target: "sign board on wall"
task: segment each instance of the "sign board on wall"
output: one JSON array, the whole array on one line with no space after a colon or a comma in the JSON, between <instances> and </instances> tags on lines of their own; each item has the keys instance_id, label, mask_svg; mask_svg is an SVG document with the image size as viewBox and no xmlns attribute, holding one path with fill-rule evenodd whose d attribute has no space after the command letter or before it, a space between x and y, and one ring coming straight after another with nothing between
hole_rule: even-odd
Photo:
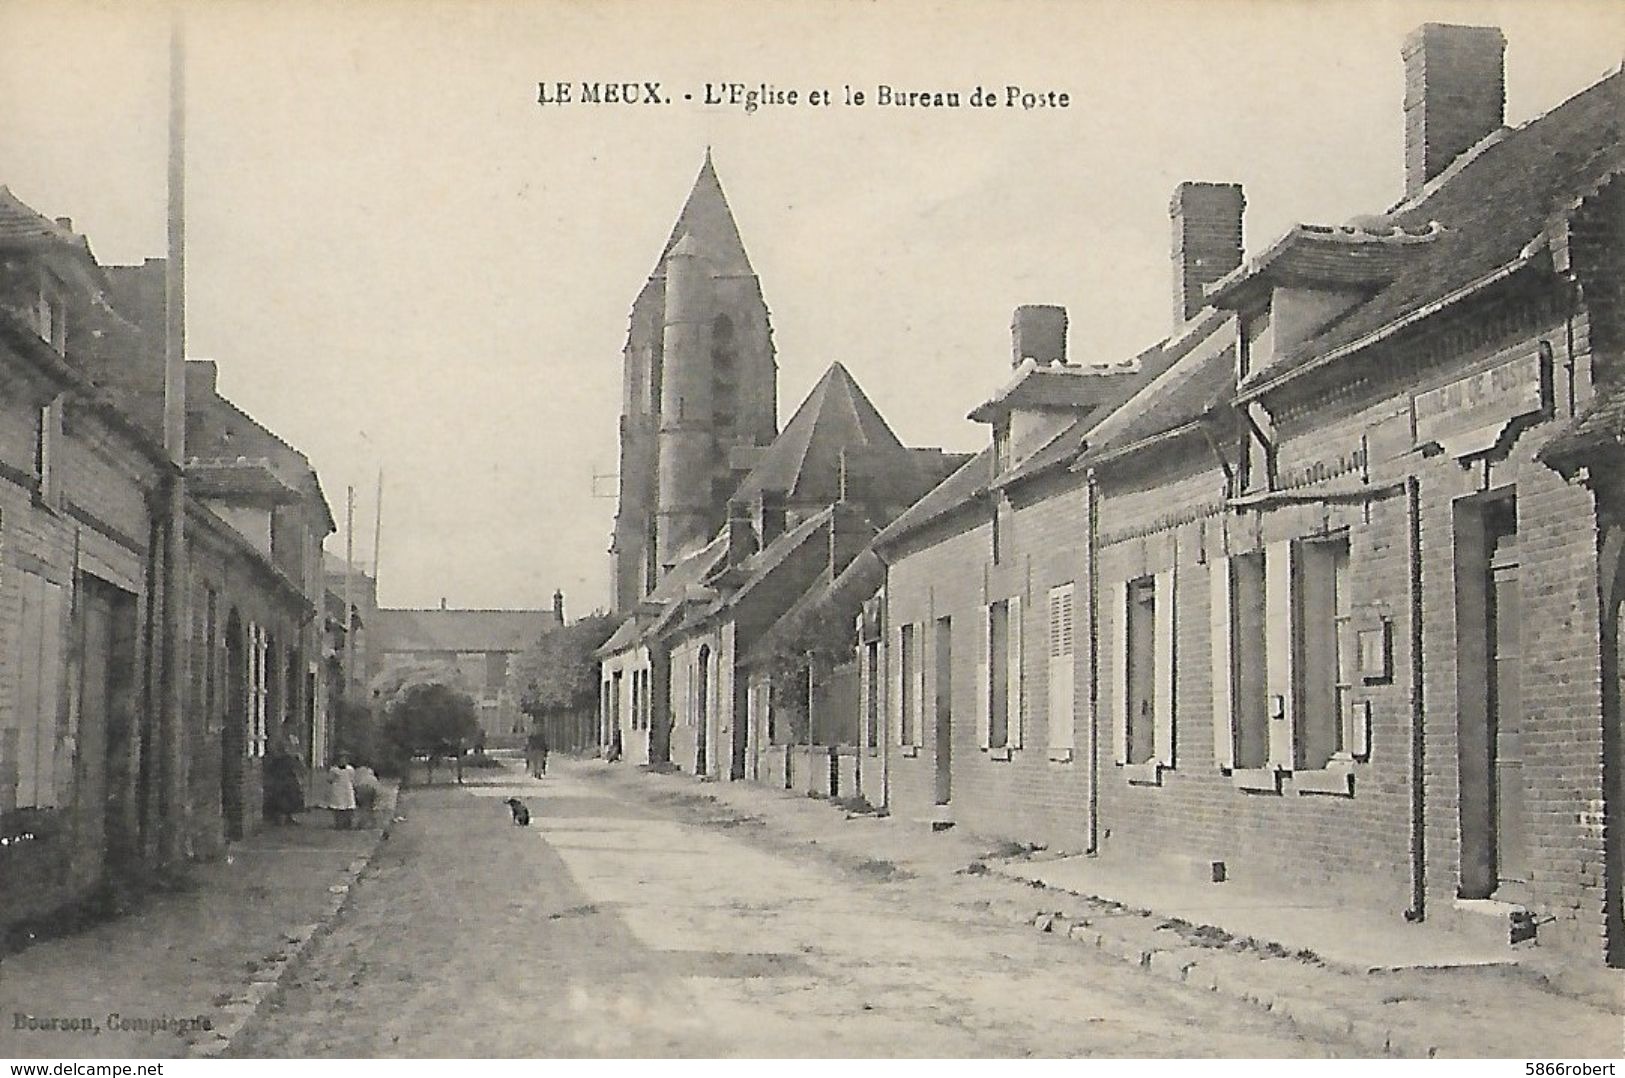
<instances>
[{"instance_id":1,"label":"sign board on wall","mask_svg":"<svg viewBox=\"0 0 1625 1078\"><path fill-rule=\"evenodd\" d=\"M1497 444L1509 424L1518 419L1547 412L1551 398L1551 367L1549 350L1544 344L1538 349L1413 396L1416 445L1438 444L1454 457L1490 451Z\"/></svg>"}]
</instances>

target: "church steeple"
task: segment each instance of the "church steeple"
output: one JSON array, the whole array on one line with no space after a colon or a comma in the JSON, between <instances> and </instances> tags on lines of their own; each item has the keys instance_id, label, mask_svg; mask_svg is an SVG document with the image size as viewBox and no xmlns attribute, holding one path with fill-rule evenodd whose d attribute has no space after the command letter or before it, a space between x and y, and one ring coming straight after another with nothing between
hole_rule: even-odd
<instances>
[{"instance_id":1,"label":"church steeple","mask_svg":"<svg viewBox=\"0 0 1625 1078\"><path fill-rule=\"evenodd\" d=\"M704 249L708 261L717 276L754 276L755 272L746 253L737 225L718 176L708 146L702 166L663 250L652 277L664 278L667 260L678 241L685 235L692 234Z\"/></svg>"},{"instance_id":2,"label":"church steeple","mask_svg":"<svg viewBox=\"0 0 1625 1078\"><path fill-rule=\"evenodd\" d=\"M624 357L625 379L621 425L620 497L612 547L616 610L627 610L652 589L666 568L682 557L684 549L718 529L726 516L726 502L740 478L739 462L752 458L748 450L768 445L777 433L776 366L766 305L708 148L704 161L649 278L634 304Z\"/></svg>"}]
</instances>

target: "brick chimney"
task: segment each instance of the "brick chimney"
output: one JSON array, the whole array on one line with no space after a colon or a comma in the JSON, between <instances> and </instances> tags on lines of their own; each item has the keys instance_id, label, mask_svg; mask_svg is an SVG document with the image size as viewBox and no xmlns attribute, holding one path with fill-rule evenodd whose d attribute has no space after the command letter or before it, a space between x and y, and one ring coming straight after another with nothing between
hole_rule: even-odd
<instances>
[{"instance_id":1,"label":"brick chimney","mask_svg":"<svg viewBox=\"0 0 1625 1078\"><path fill-rule=\"evenodd\" d=\"M553 596L553 614L556 625L563 626L565 623L564 595L561 589L557 589Z\"/></svg>"},{"instance_id":2,"label":"brick chimney","mask_svg":"<svg viewBox=\"0 0 1625 1078\"><path fill-rule=\"evenodd\" d=\"M726 540L726 560L728 565L736 565L741 563L758 550L754 524L751 518L750 506L744 503L730 502Z\"/></svg>"},{"instance_id":3,"label":"brick chimney","mask_svg":"<svg viewBox=\"0 0 1625 1078\"><path fill-rule=\"evenodd\" d=\"M1025 359L1032 358L1042 365L1066 360L1067 311L1063 305L1024 305L1016 308L1012 317L1012 367L1019 366Z\"/></svg>"},{"instance_id":4,"label":"brick chimney","mask_svg":"<svg viewBox=\"0 0 1625 1078\"><path fill-rule=\"evenodd\" d=\"M1457 158L1503 125L1505 98L1504 59L1506 41L1501 29L1491 26L1468 26L1428 23L1408 35L1402 48L1405 72L1405 197L1414 197Z\"/></svg>"},{"instance_id":5,"label":"brick chimney","mask_svg":"<svg viewBox=\"0 0 1625 1078\"><path fill-rule=\"evenodd\" d=\"M1177 187L1171 199L1169 209L1172 227L1173 299L1173 321L1176 328L1191 319L1205 306L1203 289L1239 266L1243 255L1242 224L1245 200L1240 184L1186 181Z\"/></svg>"}]
</instances>

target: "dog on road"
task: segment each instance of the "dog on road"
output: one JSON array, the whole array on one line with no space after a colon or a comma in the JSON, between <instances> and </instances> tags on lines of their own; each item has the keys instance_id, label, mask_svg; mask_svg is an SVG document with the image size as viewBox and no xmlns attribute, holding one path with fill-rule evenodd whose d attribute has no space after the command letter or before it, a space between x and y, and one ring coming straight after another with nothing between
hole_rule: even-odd
<instances>
[{"instance_id":1,"label":"dog on road","mask_svg":"<svg viewBox=\"0 0 1625 1078\"><path fill-rule=\"evenodd\" d=\"M529 826L530 820L530 813L526 804L517 798L509 797L504 803L510 808L514 824L518 826Z\"/></svg>"}]
</instances>

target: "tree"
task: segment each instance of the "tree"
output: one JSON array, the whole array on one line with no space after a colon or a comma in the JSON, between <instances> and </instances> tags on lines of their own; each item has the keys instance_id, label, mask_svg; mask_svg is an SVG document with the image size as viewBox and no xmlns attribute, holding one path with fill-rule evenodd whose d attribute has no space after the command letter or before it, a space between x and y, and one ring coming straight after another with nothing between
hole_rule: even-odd
<instances>
[{"instance_id":1,"label":"tree","mask_svg":"<svg viewBox=\"0 0 1625 1078\"><path fill-rule=\"evenodd\" d=\"M549 713L568 711L592 705L598 693L598 664L592 653L607 640L617 625L609 614L596 613L546 633L516 660L512 679L520 693L520 710L533 718Z\"/></svg>"},{"instance_id":2,"label":"tree","mask_svg":"<svg viewBox=\"0 0 1625 1078\"><path fill-rule=\"evenodd\" d=\"M409 755L427 754L432 758L443 755L460 756L479 731L476 704L472 697L440 683L414 685L408 688L389 710L387 728L390 738Z\"/></svg>"},{"instance_id":3,"label":"tree","mask_svg":"<svg viewBox=\"0 0 1625 1078\"><path fill-rule=\"evenodd\" d=\"M452 691L467 694L471 688L454 662L426 660L398 663L390 666L373 679L371 686L374 704L386 716L403 700L409 691L415 687L438 684Z\"/></svg>"}]
</instances>

